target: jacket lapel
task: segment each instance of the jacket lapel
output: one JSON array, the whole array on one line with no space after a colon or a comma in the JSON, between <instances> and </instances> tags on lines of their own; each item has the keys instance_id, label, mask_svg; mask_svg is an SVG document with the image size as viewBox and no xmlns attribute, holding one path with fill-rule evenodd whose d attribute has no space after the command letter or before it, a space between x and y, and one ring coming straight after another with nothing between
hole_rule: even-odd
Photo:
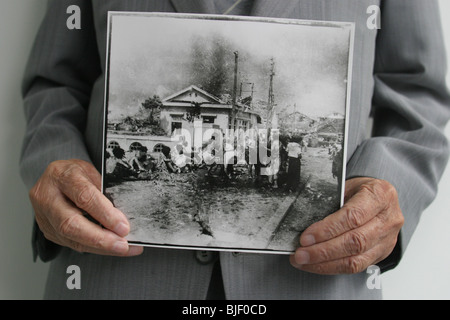
<instances>
[{"instance_id":1,"label":"jacket lapel","mask_svg":"<svg viewBox=\"0 0 450 320\"><path fill-rule=\"evenodd\" d=\"M298 9L299 4L299 0L285 0L281 1L267 0L254 0L253 7L251 13L252 16L275 17L289 17L293 15Z\"/></svg>"},{"instance_id":2,"label":"jacket lapel","mask_svg":"<svg viewBox=\"0 0 450 320\"><path fill-rule=\"evenodd\" d=\"M267 0L255 0L250 15L254 16L277 17L286 17L291 16L298 7L299 0L285 0L281 1ZM170 0L177 12L192 13L217 14L213 0Z\"/></svg>"},{"instance_id":3,"label":"jacket lapel","mask_svg":"<svg viewBox=\"0 0 450 320\"><path fill-rule=\"evenodd\" d=\"M216 13L215 10L214 2L211 0L170 0L170 1L176 10L177 12L188 13L197 13L212 14Z\"/></svg>"}]
</instances>

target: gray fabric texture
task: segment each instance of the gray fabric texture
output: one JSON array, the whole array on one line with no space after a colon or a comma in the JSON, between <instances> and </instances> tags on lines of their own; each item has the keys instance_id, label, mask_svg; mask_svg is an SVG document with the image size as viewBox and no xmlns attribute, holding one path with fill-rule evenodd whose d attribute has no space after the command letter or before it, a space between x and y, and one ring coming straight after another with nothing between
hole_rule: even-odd
<instances>
[{"instance_id":1,"label":"gray fabric texture","mask_svg":"<svg viewBox=\"0 0 450 320\"><path fill-rule=\"evenodd\" d=\"M395 186L399 194L401 208L406 218L398 248L389 265L396 266L419 221L421 213L435 197L438 183L449 157L448 142L442 132L450 115L450 99L445 85L446 65L437 1L409 0L386 1L368 0L255 0L249 15L315 20L352 21L356 27L349 128L347 178L363 176L385 179ZM49 163L55 160L76 158L90 161L100 170L102 161L104 76L106 44L106 22L108 10L214 13L221 13L211 0L137 1L111 0L107 1L57 0L49 2L49 10L36 39L23 82L24 107L27 126L20 165L22 177L29 189L35 184ZM212 266L197 263L191 251L181 252L174 250L146 249L144 256L127 259L80 254L49 244L36 227L33 239L35 254L45 261L52 260L46 298L144 298L202 299L206 296ZM291 267L286 256L220 253L220 258L226 296L231 299L378 299L382 296L378 290L368 290L365 283L367 275L318 276L299 271ZM69 264L77 264L83 269L83 289L76 293L65 288L66 269ZM72 32L66 28L66 7L78 4L82 13L82 30ZM381 8L381 30L367 29L367 7L378 4ZM366 127L372 115L374 126L373 137L366 137Z\"/></svg>"}]
</instances>

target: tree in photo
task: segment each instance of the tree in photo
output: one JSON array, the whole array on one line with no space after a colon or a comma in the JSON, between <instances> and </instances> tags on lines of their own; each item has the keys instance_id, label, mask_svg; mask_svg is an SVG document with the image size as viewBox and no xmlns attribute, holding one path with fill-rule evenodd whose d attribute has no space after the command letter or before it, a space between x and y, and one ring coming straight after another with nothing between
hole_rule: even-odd
<instances>
[{"instance_id":1,"label":"tree in photo","mask_svg":"<svg viewBox=\"0 0 450 320\"><path fill-rule=\"evenodd\" d=\"M149 114L147 120L150 124L155 124L159 123L162 104L160 97L156 95L152 95L154 96L152 97L147 98L141 105L145 110L149 110Z\"/></svg>"}]
</instances>

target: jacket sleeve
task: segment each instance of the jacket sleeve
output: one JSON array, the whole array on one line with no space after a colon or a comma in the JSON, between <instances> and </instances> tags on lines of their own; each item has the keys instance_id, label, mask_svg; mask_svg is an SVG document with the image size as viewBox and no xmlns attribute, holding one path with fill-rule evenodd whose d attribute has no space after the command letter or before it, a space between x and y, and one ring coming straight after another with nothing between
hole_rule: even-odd
<instances>
[{"instance_id":1,"label":"jacket sleeve","mask_svg":"<svg viewBox=\"0 0 450 320\"><path fill-rule=\"evenodd\" d=\"M92 9L90 1L80 0L54 0L49 2L47 13L38 32L26 69L23 80L22 89L26 122L26 128L20 161L20 169L22 178L28 188L32 188L51 161L76 158L91 161L85 146L83 135L85 127L87 107L89 102L92 85L101 72L100 63L92 16ZM38 252L43 260L49 260L47 247L53 245L45 239L35 224L33 237L34 255ZM80 8L81 18L81 29L69 29L66 24L67 19L72 15L66 10L71 5L76 5Z\"/></svg>"},{"instance_id":2,"label":"jacket sleeve","mask_svg":"<svg viewBox=\"0 0 450 320\"><path fill-rule=\"evenodd\" d=\"M419 221L421 213L435 198L439 180L445 168L449 155L449 147L444 130L450 115L450 99L446 85L446 63L444 43L440 22L440 15L437 1L409 0L382 1L381 12L381 26L377 38L374 77L375 83L372 108L373 122L373 133L371 138L365 141L359 146L347 165L347 178L365 176L387 180L395 186L399 194L400 205L405 218L405 224L402 229L398 244L392 255L381 264L382 272L391 269L398 263Z\"/></svg>"},{"instance_id":3,"label":"jacket sleeve","mask_svg":"<svg viewBox=\"0 0 450 320\"><path fill-rule=\"evenodd\" d=\"M86 118L86 112L93 83L100 74L100 62L96 43L90 2L81 0L75 1L64 1L58 0L49 2L47 13L37 35L25 72L22 89L26 122L27 122L20 164L22 178L29 189L39 178L49 163L55 160L77 158L90 161L84 144L83 135ZM82 29L67 29L66 22L70 15L66 11L69 6L75 4L80 8Z\"/></svg>"}]
</instances>

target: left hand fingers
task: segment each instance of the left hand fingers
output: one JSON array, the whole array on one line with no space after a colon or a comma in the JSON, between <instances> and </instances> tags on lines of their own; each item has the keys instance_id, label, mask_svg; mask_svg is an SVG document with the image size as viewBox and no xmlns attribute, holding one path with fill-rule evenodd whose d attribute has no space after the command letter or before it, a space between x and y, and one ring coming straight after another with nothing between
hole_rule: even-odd
<instances>
[{"instance_id":1,"label":"left hand fingers","mask_svg":"<svg viewBox=\"0 0 450 320\"><path fill-rule=\"evenodd\" d=\"M346 232L362 226L388 207L391 201L386 199L392 191L388 190L390 184L387 185L379 180L362 178L346 181L346 195L349 199L341 209L318 222L312 225L304 231L300 238L300 242L302 246L308 246L317 243L323 242L334 238ZM359 181L358 185L354 185L355 181Z\"/></svg>"},{"instance_id":2,"label":"left hand fingers","mask_svg":"<svg viewBox=\"0 0 450 320\"><path fill-rule=\"evenodd\" d=\"M300 241L303 247L298 249L291 259L293 266L306 271L329 274L342 273L351 273L360 272L370 265L380 261L389 255L395 245L398 233L403 223L403 216L399 207L396 191L388 182L369 178L358 178L347 181L346 186L346 196L350 198L340 210L308 228L301 236Z\"/></svg>"},{"instance_id":3,"label":"left hand fingers","mask_svg":"<svg viewBox=\"0 0 450 320\"><path fill-rule=\"evenodd\" d=\"M328 261L323 262L315 264L303 264L301 265L297 264L296 258L293 254L290 258L291 265L303 271L309 272L317 274L327 275L346 274L352 274L361 272L368 268L371 265L375 264L383 259L376 260L375 257L379 256L380 252L384 250L381 245L378 245L365 252L362 254L355 256L350 256L339 259Z\"/></svg>"},{"instance_id":4,"label":"left hand fingers","mask_svg":"<svg viewBox=\"0 0 450 320\"><path fill-rule=\"evenodd\" d=\"M390 227L384 223L382 219L374 218L361 227L347 232L335 238L307 247L299 248L291 258L291 264L297 268L306 271L323 274L358 273L364 270L369 266L383 260L388 256L395 246L397 239L397 232L391 232Z\"/></svg>"}]
</instances>

